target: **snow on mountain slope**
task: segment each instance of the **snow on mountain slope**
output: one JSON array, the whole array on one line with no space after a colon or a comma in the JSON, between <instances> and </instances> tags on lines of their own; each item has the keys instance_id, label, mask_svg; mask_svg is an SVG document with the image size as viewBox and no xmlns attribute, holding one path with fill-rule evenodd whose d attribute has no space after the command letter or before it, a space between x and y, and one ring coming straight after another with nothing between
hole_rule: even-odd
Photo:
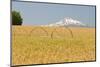
<instances>
[{"instance_id":1,"label":"snow on mountain slope","mask_svg":"<svg viewBox=\"0 0 100 67\"><path fill-rule=\"evenodd\" d=\"M71 18L63 18L65 19L61 20L58 22L52 24L44 25L47 26L51 26L49 27L56 26L68 26L77 27L81 27L86 25L81 22L77 20L75 20Z\"/></svg>"}]
</instances>

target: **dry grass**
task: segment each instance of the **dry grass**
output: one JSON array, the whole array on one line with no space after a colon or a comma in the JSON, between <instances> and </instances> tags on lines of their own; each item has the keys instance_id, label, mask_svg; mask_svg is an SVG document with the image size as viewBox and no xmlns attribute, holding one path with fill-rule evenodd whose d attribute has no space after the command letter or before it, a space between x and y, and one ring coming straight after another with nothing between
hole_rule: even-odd
<instances>
[{"instance_id":1,"label":"dry grass","mask_svg":"<svg viewBox=\"0 0 100 67\"><path fill-rule=\"evenodd\" d=\"M51 63L68 62L85 61L91 61L95 60L95 29L93 28L70 28L72 31L74 35L74 37L72 38L70 33L67 28L59 28L61 27L56 28L56 30L57 31L53 33L53 40L50 35L51 35L51 33L55 28L43 27L48 33L48 36L40 27L28 26L13 26L12 31L12 64L15 65L33 64L42 64Z\"/></svg>"}]
</instances>

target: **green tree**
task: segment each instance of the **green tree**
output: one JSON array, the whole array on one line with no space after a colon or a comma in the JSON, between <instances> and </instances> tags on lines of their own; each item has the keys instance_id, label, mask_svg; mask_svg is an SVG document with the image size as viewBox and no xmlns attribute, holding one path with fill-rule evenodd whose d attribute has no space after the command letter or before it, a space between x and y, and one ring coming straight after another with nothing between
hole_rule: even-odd
<instances>
[{"instance_id":1,"label":"green tree","mask_svg":"<svg viewBox=\"0 0 100 67\"><path fill-rule=\"evenodd\" d=\"M22 22L23 20L21 16L20 12L14 11L12 11L12 25L22 25Z\"/></svg>"}]
</instances>

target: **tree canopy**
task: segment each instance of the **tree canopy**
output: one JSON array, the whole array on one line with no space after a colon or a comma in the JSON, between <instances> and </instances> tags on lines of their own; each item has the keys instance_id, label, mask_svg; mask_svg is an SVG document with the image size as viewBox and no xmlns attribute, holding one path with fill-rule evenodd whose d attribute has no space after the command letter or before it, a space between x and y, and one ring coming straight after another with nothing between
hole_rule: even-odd
<instances>
[{"instance_id":1,"label":"tree canopy","mask_svg":"<svg viewBox=\"0 0 100 67\"><path fill-rule=\"evenodd\" d=\"M22 22L23 20L21 16L20 12L14 11L12 11L12 25L22 25Z\"/></svg>"}]
</instances>

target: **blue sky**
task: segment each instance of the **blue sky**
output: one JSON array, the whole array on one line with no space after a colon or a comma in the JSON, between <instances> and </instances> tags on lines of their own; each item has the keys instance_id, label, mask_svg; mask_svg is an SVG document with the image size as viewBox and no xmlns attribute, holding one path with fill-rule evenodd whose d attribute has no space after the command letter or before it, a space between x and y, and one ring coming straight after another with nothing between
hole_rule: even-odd
<instances>
[{"instance_id":1,"label":"blue sky","mask_svg":"<svg viewBox=\"0 0 100 67\"><path fill-rule=\"evenodd\" d=\"M87 26L91 26L94 27L95 25L95 7L91 6L83 6L69 5L65 4L67 5L55 4L51 4L41 3L37 3L31 2L33 3L27 2L19 2L13 1L12 4L12 10L15 10L20 12L23 19L23 25L43 25L53 23L59 21L64 18L66 17L70 17L77 20L81 21L83 23L89 25Z\"/></svg>"}]
</instances>

